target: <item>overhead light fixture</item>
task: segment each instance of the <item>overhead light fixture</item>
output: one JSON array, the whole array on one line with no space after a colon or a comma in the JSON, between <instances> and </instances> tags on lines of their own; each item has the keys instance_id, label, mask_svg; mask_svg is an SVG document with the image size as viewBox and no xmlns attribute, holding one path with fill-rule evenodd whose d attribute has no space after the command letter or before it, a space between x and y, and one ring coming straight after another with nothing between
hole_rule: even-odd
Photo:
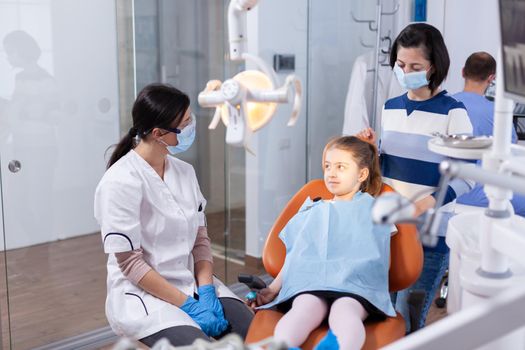
<instances>
[{"instance_id":1,"label":"overhead light fixture","mask_svg":"<svg viewBox=\"0 0 525 350\"><path fill-rule=\"evenodd\" d=\"M281 87L276 72L260 58L246 52L247 43L246 14L257 4L258 0L231 0L228 9L228 26L230 49L230 58L234 61L248 61L254 64L258 70L250 70L244 71L223 82L216 80L209 81L204 90L198 95L198 102L202 107L215 108L215 113L208 129L215 129L221 119L227 129L226 134L226 142L234 146L243 146L251 152L249 147L252 134L268 123L275 113L278 103L287 103L293 98L293 106L288 126L293 126L297 121L300 111L302 95L302 85L299 79L294 75L288 75Z\"/></svg>"}]
</instances>

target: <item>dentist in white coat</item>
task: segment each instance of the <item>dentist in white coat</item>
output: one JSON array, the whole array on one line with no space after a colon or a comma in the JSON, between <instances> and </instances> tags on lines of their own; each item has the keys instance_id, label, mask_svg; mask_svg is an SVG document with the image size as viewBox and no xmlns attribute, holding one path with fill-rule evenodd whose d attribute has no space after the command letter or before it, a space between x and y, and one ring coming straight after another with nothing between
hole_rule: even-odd
<instances>
[{"instance_id":1,"label":"dentist in white coat","mask_svg":"<svg viewBox=\"0 0 525 350\"><path fill-rule=\"evenodd\" d=\"M109 162L107 170L96 189L95 200L95 216L100 225L105 252L108 256L106 315L113 330L119 335L131 337L151 346L160 338L167 337L174 346L188 345L198 338L218 337L233 331L244 337L253 316L252 312L223 284L213 276L212 258L204 211L207 203L201 194L193 166L172 156L189 148L195 136L195 118L191 115L189 98L177 89L166 85L155 84L147 86L139 93L132 110L133 126L116 147Z\"/></svg>"}]
</instances>

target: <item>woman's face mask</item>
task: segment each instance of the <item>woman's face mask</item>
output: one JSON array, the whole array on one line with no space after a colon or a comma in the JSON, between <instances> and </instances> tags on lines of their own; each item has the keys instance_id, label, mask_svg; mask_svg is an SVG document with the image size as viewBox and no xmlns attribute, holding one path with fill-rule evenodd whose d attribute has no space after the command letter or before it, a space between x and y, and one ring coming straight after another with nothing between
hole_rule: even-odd
<instances>
[{"instance_id":1,"label":"woman's face mask","mask_svg":"<svg viewBox=\"0 0 525 350\"><path fill-rule=\"evenodd\" d=\"M196 130L195 131L196 124L196 120L194 115L192 113L191 118L191 122L178 133L176 131L168 130L176 133L177 135L178 144L174 146L169 145L165 142L163 140L159 139L160 142L165 145L168 152L173 155L183 152L189 149L194 142Z\"/></svg>"},{"instance_id":2,"label":"woman's face mask","mask_svg":"<svg viewBox=\"0 0 525 350\"><path fill-rule=\"evenodd\" d=\"M427 79L427 75L428 71L422 71L407 73L405 73L401 67L399 67L396 62L393 70L401 86L406 89L412 90L420 88L426 86L428 86L429 82Z\"/></svg>"}]
</instances>

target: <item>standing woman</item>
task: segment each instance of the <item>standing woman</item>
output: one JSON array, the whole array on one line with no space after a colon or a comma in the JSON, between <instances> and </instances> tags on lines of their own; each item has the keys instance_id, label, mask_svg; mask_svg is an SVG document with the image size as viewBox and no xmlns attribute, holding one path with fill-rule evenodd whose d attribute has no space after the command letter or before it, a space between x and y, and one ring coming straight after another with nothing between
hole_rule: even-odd
<instances>
[{"instance_id":1,"label":"standing woman","mask_svg":"<svg viewBox=\"0 0 525 350\"><path fill-rule=\"evenodd\" d=\"M416 205L416 217L435 205L435 196L440 177L439 164L445 157L428 150L427 142L435 131L444 134L472 134L472 127L464 105L448 95L446 90L440 90L440 86L447 75L450 63L448 52L441 34L435 27L424 23L416 23L408 26L400 33L394 42L390 58L390 64L399 82L408 92L398 97L386 101L382 111L381 132L379 141L381 169L384 182L390 185L399 193L414 201ZM424 247L424 264L422 274L411 290L424 290L425 294L423 306L419 315L415 315L415 324L411 324L413 330L423 327L433 298L448 265L449 250L445 243L445 237L440 237L436 247ZM452 201L458 196L469 191L474 184L463 180L453 180L448 187L445 203ZM404 317L409 328L410 322L407 302L410 290L406 290L397 294L396 307ZM371 142L376 142L376 135L372 129L365 129L357 135Z\"/></svg>"},{"instance_id":2,"label":"standing woman","mask_svg":"<svg viewBox=\"0 0 525 350\"><path fill-rule=\"evenodd\" d=\"M189 148L195 137L195 120L190 111L190 100L184 93L170 86L154 84L145 87L139 94L132 109L133 126L116 147L109 162L107 170L96 189L95 200L95 216L101 227L105 253L109 254L108 259L106 314L111 327L118 335L132 337L151 347L159 338L167 337L174 346L188 345L198 338L208 339L232 332L245 336L253 314L232 292L213 276L212 257L204 212L206 201L201 194L193 166L172 156Z\"/></svg>"}]
</instances>

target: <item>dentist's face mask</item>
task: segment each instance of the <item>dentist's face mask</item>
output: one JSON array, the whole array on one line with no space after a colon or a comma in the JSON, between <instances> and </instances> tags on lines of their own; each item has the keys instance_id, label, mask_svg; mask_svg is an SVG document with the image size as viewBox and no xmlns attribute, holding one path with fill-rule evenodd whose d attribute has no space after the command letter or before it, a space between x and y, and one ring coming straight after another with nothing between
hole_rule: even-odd
<instances>
[{"instance_id":1,"label":"dentist's face mask","mask_svg":"<svg viewBox=\"0 0 525 350\"><path fill-rule=\"evenodd\" d=\"M428 71L423 71L407 73L404 73L403 69L399 67L396 62L393 70L400 84L403 88L411 90L420 88L428 85L430 83L427 79L427 75Z\"/></svg>"},{"instance_id":2,"label":"dentist's face mask","mask_svg":"<svg viewBox=\"0 0 525 350\"><path fill-rule=\"evenodd\" d=\"M178 144L174 146L168 145L167 143L160 139L159 140L162 144L166 146L166 148L171 155L174 155L185 151L189 149L193 143L195 136L195 130L196 122L195 117L192 113L191 118L191 122L187 126L182 129L172 128L164 128L165 130L176 133L177 135Z\"/></svg>"}]
</instances>

